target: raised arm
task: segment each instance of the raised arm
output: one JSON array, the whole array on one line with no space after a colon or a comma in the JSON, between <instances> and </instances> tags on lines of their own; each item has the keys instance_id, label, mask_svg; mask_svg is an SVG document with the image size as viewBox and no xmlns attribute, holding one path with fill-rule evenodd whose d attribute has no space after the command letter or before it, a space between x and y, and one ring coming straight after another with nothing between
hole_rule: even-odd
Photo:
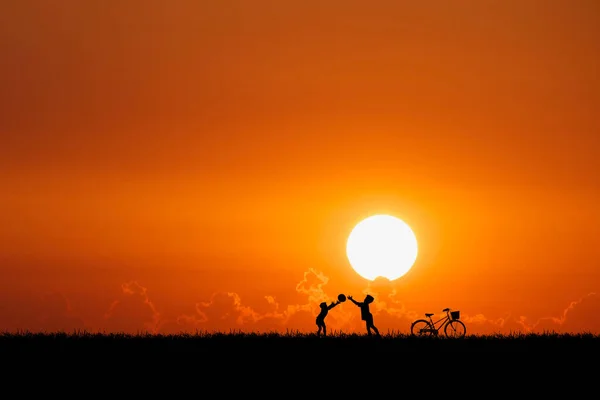
<instances>
[{"instance_id":1,"label":"raised arm","mask_svg":"<svg viewBox=\"0 0 600 400\"><path fill-rule=\"evenodd\" d=\"M348 296L348 299L352 301L355 305L360 306L360 303L354 300L352 296Z\"/></svg>"},{"instance_id":2,"label":"raised arm","mask_svg":"<svg viewBox=\"0 0 600 400\"><path fill-rule=\"evenodd\" d=\"M332 302L328 307L329 310L333 308L339 304L341 303L338 301L336 302Z\"/></svg>"}]
</instances>

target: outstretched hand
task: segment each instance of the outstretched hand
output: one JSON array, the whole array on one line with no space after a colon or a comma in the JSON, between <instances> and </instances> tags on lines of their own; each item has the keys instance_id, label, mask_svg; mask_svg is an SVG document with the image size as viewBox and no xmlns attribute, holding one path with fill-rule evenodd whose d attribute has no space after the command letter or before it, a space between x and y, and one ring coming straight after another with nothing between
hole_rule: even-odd
<instances>
[{"instance_id":1,"label":"outstretched hand","mask_svg":"<svg viewBox=\"0 0 600 400\"><path fill-rule=\"evenodd\" d=\"M349 294L348 299L352 300L353 298L354 297L350 295Z\"/></svg>"}]
</instances>

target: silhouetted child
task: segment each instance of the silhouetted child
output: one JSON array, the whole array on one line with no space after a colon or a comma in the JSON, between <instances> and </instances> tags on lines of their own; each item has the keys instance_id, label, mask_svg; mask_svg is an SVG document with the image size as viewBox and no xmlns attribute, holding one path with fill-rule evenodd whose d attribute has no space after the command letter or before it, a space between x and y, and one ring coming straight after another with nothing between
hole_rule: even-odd
<instances>
[{"instance_id":1,"label":"silhouetted child","mask_svg":"<svg viewBox=\"0 0 600 400\"><path fill-rule=\"evenodd\" d=\"M349 299L361 309L361 319L366 321L366 326L367 332L369 336L372 334L371 331L372 330L377 334L375 335L380 336L378 329L374 326L373 321L373 316L370 311L369 306L375 299L370 295L366 295L366 296L363 302L358 302L354 300L352 296L348 296L348 300Z\"/></svg>"},{"instance_id":2,"label":"silhouetted child","mask_svg":"<svg viewBox=\"0 0 600 400\"><path fill-rule=\"evenodd\" d=\"M317 335L319 336L323 331L323 336L326 336L326 329L325 318L328 314L329 310L330 310L341 303L338 300L337 302L333 302L329 305L325 302L320 303L320 306L321 310L319 314L316 318L316 323L318 327Z\"/></svg>"}]
</instances>

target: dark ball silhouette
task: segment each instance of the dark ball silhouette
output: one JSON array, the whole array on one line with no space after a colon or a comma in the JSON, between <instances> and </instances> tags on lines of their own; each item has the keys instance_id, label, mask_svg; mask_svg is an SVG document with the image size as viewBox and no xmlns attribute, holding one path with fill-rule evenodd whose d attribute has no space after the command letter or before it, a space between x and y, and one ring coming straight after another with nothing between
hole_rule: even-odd
<instances>
[{"instance_id":1,"label":"dark ball silhouette","mask_svg":"<svg viewBox=\"0 0 600 400\"><path fill-rule=\"evenodd\" d=\"M346 300L346 296L343 294L339 294L338 297L338 301L341 302L345 302Z\"/></svg>"}]
</instances>

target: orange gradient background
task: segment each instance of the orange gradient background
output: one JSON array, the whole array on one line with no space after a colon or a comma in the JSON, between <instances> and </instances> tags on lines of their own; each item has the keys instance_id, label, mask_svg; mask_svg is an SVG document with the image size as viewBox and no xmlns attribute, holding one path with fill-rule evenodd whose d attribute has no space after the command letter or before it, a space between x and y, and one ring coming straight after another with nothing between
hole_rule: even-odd
<instances>
[{"instance_id":1,"label":"orange gradient background","mask_svg":"<svg viewBox=\"0 0 600 400\"><path fill-rule=\"evenodd\" d=\"M18 0L0 4L0 330L72 330L175 333L182 331L316 331L318 304L342 293L362 299L367 292L375 296L372 308L379 331L408 333L412 319L449 307L460 310L470 334L522 331L600 332L600 74L600 3L594 0L418 1L265 1L130 0L98 2ZM352 271L345 254L345 242L354 224L375 213L393 214L409 224L417 236L420 254L410 272L394 282L368 282ZM326 320L328 331L365 332L358 308L348 301L330 312Z\"/></svg>"}]
</instances>

